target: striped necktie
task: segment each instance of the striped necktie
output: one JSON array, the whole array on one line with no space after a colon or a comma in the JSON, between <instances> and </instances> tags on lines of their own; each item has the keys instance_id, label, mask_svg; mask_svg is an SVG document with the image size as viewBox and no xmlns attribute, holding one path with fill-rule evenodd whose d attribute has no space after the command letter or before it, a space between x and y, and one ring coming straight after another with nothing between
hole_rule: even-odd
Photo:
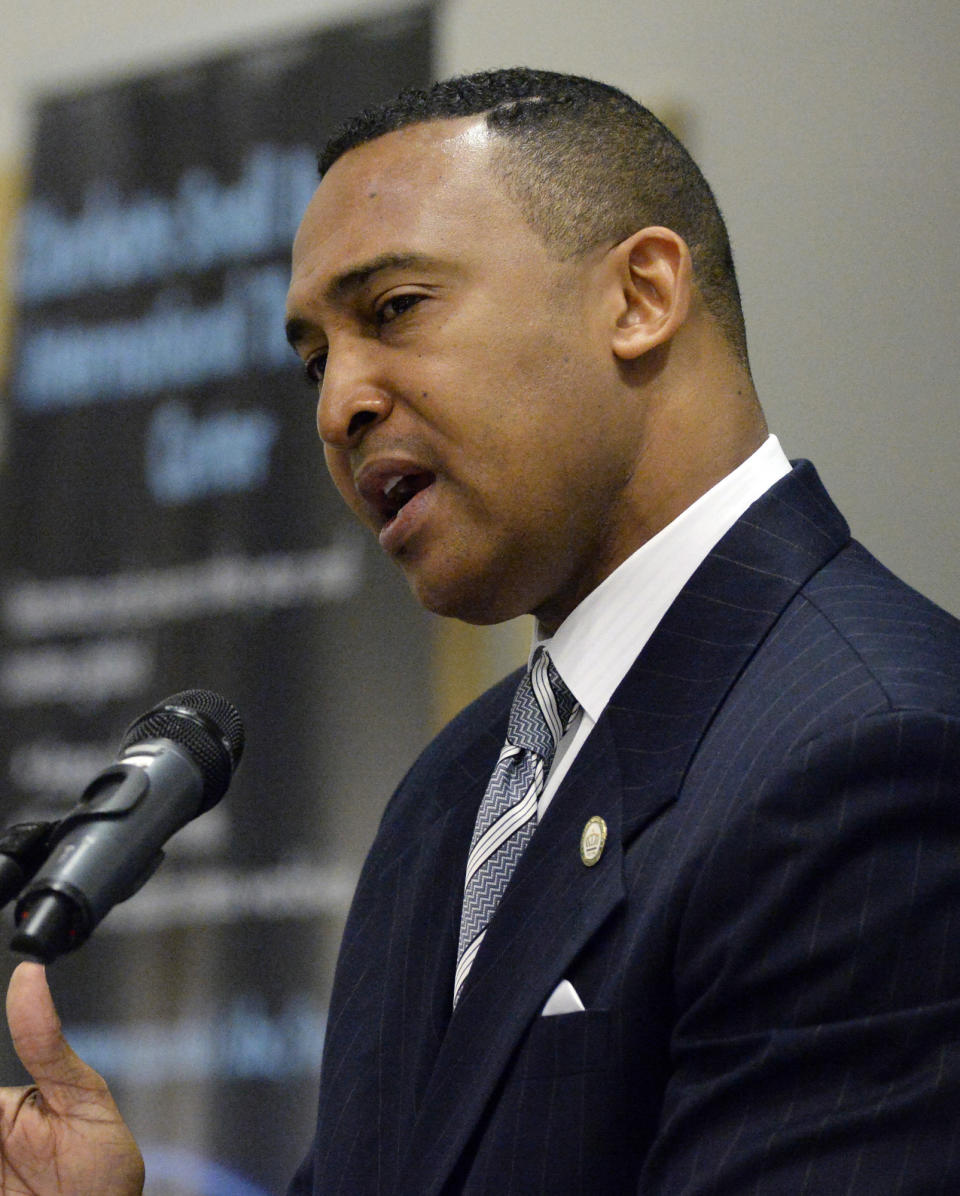
<instances>
[{"instance_id":1,"label":"striped necktie","mask_svg":"<svg viewBox=\"0 0 960 1196\"><path fill-rule=\"evenodd\" d=\"M453 998L455 1006L488 926L519 860L536 828L538 801L557 746L578 706L544 650L540 648L517 690L510 712L506 741L480 805L468 857Z\"/></svg>"}]
</instances>

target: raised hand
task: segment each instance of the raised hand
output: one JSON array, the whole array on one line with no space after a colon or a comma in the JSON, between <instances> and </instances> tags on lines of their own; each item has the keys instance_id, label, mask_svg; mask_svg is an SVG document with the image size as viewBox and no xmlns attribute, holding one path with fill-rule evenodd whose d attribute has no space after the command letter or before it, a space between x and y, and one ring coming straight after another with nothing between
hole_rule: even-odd
<instances>
[{"instance_id":1,"label":"raised hand","mask_svg":"<svg viewBox=\"0 0 960 1196\"><path fill-rule=\"evenodd\" d=\"M41 964L23 962L13 972L7 996L7 1017L16 1053L35 1082L30 1087L0 1089L0 1196L141 1196L144 1178L142 1157L134 1139L122 1119L104 1080L75 1054L64 1038Z\"/></svg>"}]
</instances>

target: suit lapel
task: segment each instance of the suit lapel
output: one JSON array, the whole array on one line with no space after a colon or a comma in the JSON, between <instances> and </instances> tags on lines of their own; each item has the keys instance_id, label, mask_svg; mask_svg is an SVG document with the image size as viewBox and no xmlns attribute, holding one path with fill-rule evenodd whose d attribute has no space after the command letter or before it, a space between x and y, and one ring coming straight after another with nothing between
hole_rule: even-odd
<instances>
[{"instance_id":1,"label":"suit lapel","mask_svg":"<svg viewBox=\"0 0 960 1196\"><path fill-rule=\"evenodd\" d=\"M410 863L399 863L416 879L417 891L410 899L411 908L419 911L418 941L434 944L440 949L428 957L435 960L430 979L421 989L424 979L421 951L410 952L408 942L401 947L406 956L400 965L407 972L406 991L417 992L414 1017L429 1017L425 1034L405 1032L405 1038L422 1046L413 1092L405 1094L406 1101L412 1096L411 1110L419 1106L451 1016L454 973L466 853L480 801L502 745L502 733L486 730L442 775L421 808L432 810L427 824L406 831ZM504 728L509 704L508 696L503 714Z\"/></svg>"},{"instance_id":2,"label":"suit lapel","mask_svg":"<svg viewBox=\"0 0 960 1196\"><path fill-rule=\"evenodd\" d=\"M816 571L849 542L849 530L808 462L801 462L743 515L710 553L674 602L604 712L618 755L624 787L624 833L628 839L648 821L650 807L676 792L693 754L724 699L789 602Z\"/></svg>"},{"instance_id":3,"label":"suit lapel","mask_svg":"<svg viewBox=\"0 0 960 1196\"><path fill-rule=\"evenodd\" d=\"M524 1034L575 957L624 899L623 847L676 796L693 753L737 677L799 587L849 540L849 532L809 465L803 462L745 514L704 561L662 621L579 753L507 888L442 1041L413 1133L400 1191L411 1196L438 1193L456 1165ZM607 846L599 862L589 869L580 861L579 842L586 821L597 814L608 824Z\"/></svg>"},{"instance_id":4,"label":"suit lapel","mask_svg":"<svg viewBox=\"0 0 960 1196\"><path fill-rule=\"evenodd\" d=\"M510 698L487 694L471 732L456 742L460 753L454 757L440 741L427 750L427 759L414 767L401 790L404 799L388 806L359 883L341 945L324 1056L316 1150L317 1190L336 1189L347 1172L360 1191L375 1190L373 1181L356 1178L378 1174L392 1191L450 1018L455 951L465 853L477 807L500 746L493 726L502 707L504 721Z\"/></svg>"},{"instance_id":5,"label":"suit lapel","mask_svg":"<svg viewBox=\"0 0 960 1196\"><path fill-rule=\"evenodd\" d=\"M620 786L614 754L592 749L595 768L587 783L563 786L564 817L551 816L559 794L531 842L500 904L445 1034L417 1120L400 1191L411 1196L438 1192L454 1167L521 1038L577 952L589 940L624 897L620 827ZM584 867L579 854L580 831L587 818L598 813L608 824L608 847L594 868ZM452 983L445 997L449 1009L453 996Z\"/></svg>"}]
</instances>

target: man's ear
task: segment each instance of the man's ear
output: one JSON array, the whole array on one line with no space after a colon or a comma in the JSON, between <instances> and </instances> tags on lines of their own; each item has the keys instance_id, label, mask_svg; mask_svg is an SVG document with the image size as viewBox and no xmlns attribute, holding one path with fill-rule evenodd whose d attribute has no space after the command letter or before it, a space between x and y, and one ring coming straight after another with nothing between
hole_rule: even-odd
<instances>
[{"instance_id":1,"label":"man's ear","mask_svg":"<svg viewBox=\"0 0 960 1196\"><path fill-rule=\"evenodd\" d=\"M617 245L613 251L619 288L619 313L613 333L612 347L615 354L623 360L633 360L672 338L686 319L690 308L693 273L690 251L684 239L668 228L654 226L641 229Z\"/></svg>"}]
</instances>

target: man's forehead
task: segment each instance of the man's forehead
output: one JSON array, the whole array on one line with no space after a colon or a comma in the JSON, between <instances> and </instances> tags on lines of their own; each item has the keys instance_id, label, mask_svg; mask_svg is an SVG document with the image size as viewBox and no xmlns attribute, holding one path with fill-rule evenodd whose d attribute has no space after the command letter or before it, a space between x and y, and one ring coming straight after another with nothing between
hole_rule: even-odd
<instances>
[{"instance_id":1,"label":"man's forehead","mask_svg":"<svg viewBox=\"0 0 960 1196\"><path fill-rule=\"evenodd\" d=\"M516 215L487 164L492 138L480 116L410 125L349 150L329 168L310 202L294 242L290 305L295 310L317 296L329 300L342 297L355 281L381 273L383 260L433 261L451 269L469 253L471 243L496 237L505 219L512 223Z\"/></svg>"},{"instance_id":2,"label":"man's forehead","mask_svg":"<svg viewBox=\"0 0 960 1196\"><path fill-rule=\"evenodd\" d=\"M397 153L407 155L418 152L426 156L435 153L450 156L481 153L487 150L497 135L488 128L484 114L463 117L443 118L413 123L382 134L347 151L329 167L328 174L336 170L340 164L354 162L362 156L372 160L391 157Z\"/></svg>"},{"instance_id":3,"label":"man's forehead","mask_svg":"<svg viewBox=\"0 0 960 1196\"><path fill-rule=\"evenodd\" d=\"M323 240L328 244L351 232L362 233L365 239L388 221L408 222L410 231L435 208L438 219L442 209L448 209L447 218L468 203L489 211L498 184L487 166L494 136L487 130L482 116L426 122L396 130L351 149L334 162L319 185L303 219L294 246L294 260Z\"/></svg>"},{"instance_id":4,"label":"man's forehead","mask_svg":"<svg viewBox=\"0 0 960 1196\"><path fill-rule=\"evenodd\" d=\"M399 187L427 186L458 181L461 185L489 181L488 164L495 135L486 128L482 116L420 123L387 133L348 151L332 164L318 188L318 193L347 189L358 190L368 198L374 198L371 188L380 185Z\"/></svg>"},{"instance_id":5,"label":"man's forehead","mask_svg":"<svg viewBox=\"0 0 960 1196\"><path fill-rule=\"evenodd\" d=\"M441 138L440 145L442 152L453 153L488 152L497 135L488 126L485 119L482 115L442 123L449 128Z\"/></svg>"}]
</instances>

